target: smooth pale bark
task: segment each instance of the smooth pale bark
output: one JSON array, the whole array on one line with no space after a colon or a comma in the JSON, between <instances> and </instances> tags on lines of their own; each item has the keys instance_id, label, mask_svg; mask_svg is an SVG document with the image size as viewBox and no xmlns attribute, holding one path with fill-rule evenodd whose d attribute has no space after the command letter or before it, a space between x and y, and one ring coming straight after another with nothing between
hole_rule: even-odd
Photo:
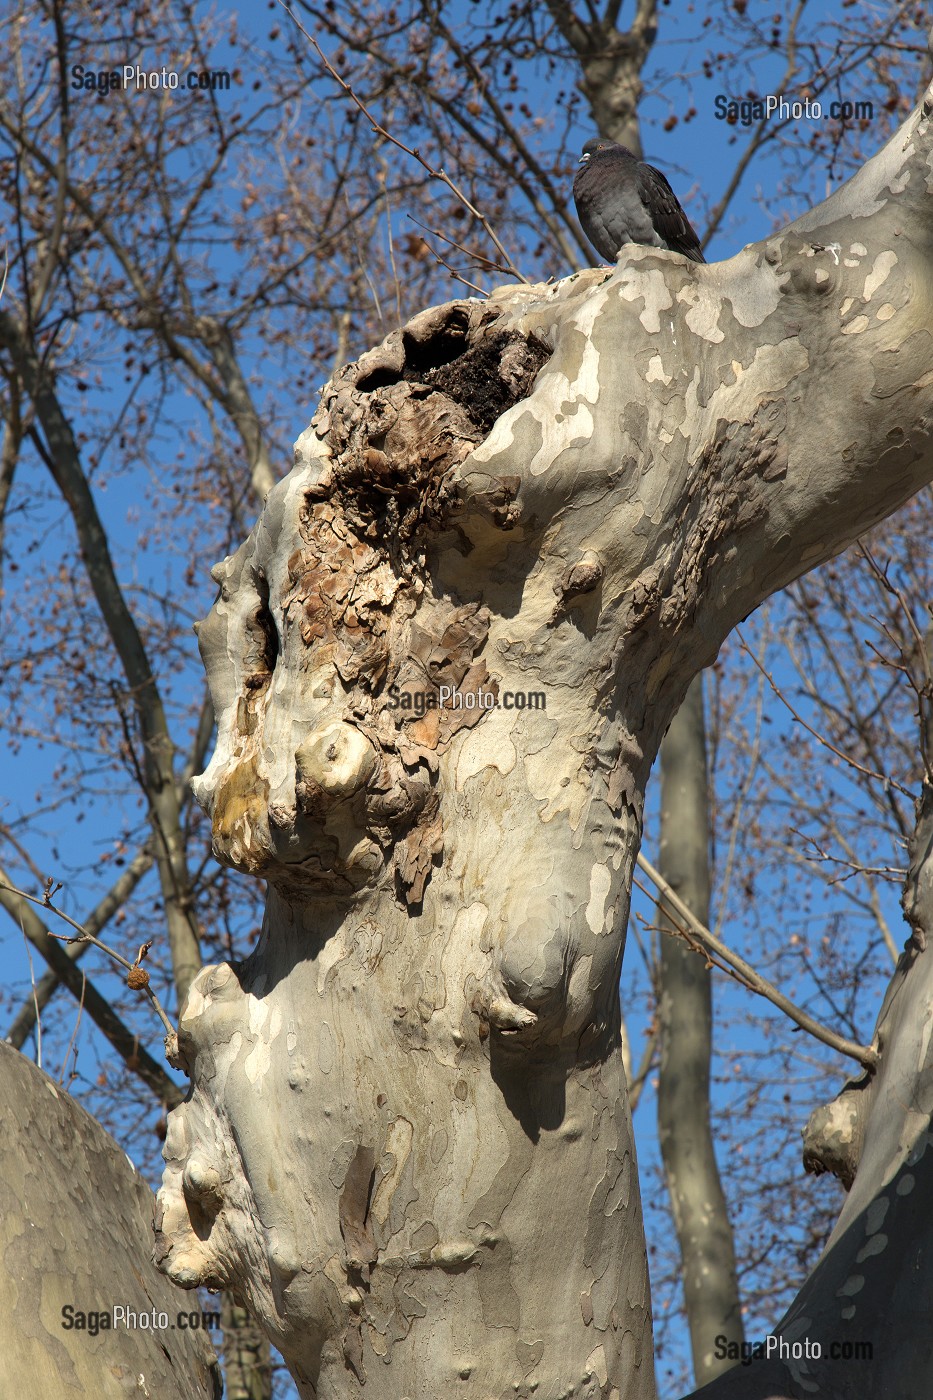
<instances>
[{"instance_id":1,"label":"smooth pale bark","mask_svg":"<svg viewBox=\"0 0 933 1400\"><path fill-rule=\"evenodd\" d=\"M739 1346L744 1339L731 1225L719 1175L711 1127L709 1090L712 1043L712 1000L710 971L705 958L675 935L661 938L659 1015L661 1054L658 1082L658 1122L659 1142L683 1266L683 1285L696 1383L707 1383L733 1363L717 1353L717 1336ZM661 874L704 924L710 922L709 813L702 674L695 678L661 745L661 816L658 860ZM659 923L668 929L672 925L662 902L658 906Z\"/></svg>"},{"instance_id":2,"label":"smooth pale bark","mask_svg":"<svg viewBox=\"0 0 933 1400\"><path fill-rule=\"evenodd\" d=\"M26 1058L0 1041L0 1103L4 1127L0 1139L0 1388L4 1400L73 1400L73 1396L109 1400L168 1396L175 1400L213 1400L220 1395L220 1375L206 1332L176 1326L177 1314L200 1310L197 1298L174 1287L150 1262L153 1195L116 1142L65 1092ZM137 1314L165 1314L169 1326L153 1329L115 1327L92 1336L88 1328L62 1326L78 1314L62 1315L67 1305L86 1314L123 1307Z\"/></svg>"},{"instance_id":3,"label":"smooth pale bark","mask_svg":"<svg viewBox=\"0 0 933 1400\"><path fill-rule=\"evenodd\" d=\"M858 176L805 219L720 265L698 266L667 252L627 247L616 271L588 270L553 286L515 288L426 312L334 379L249 541L216 571L222 594L199 634L218 719L218 747L195 792L211 816L218 857L270 883L261 941L249 959L199 973L180 1019L179 1055L192 1077L191 1098L169 1116L158 1257L176 1282L235 1287L284 1353L304 1397L568 1396L644 1400L654 1393L647 1272L634 1150L619 1050L618 973L646 780L661 737L695 676L736 623L772 592L839 550L931 479L931 122L920 110ZM398 701L456 691L421 716ZM547 709L508 707L509 696L543 691Z\"/></svg>"}]
</instances>

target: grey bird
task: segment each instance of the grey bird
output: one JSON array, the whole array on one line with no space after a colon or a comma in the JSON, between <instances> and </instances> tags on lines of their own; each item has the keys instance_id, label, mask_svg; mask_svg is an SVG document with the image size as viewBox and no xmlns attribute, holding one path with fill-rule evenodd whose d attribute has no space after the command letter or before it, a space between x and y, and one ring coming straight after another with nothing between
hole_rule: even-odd
<instances>
[{"instance_id":1,"label":"grey bird","mask_svg":"<svg viewBox=\"0 0 933 1400\"><path fill-rule=\"evenodd\" d=\"M628 148L607 140L599 139L588 142L584 148L573 184L573 198L583 231L601 258L614 263L621 248L627 241L679 252L694 262L705 263L697 235L664 175L652 166L640 160Z\"/></svg>"}]
</instances>

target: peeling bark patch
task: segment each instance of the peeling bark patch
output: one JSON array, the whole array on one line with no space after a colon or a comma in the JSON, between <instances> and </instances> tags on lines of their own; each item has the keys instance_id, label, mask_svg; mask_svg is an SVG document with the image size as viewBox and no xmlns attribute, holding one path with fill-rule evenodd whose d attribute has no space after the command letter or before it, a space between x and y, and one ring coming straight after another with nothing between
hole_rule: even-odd
<instances>
[{"instance_id":1,"label":"peeling bark patch","mask_svg":"<svg viewBox=\"0 0 933 1400\"><path fill-rule=\"evenodd\" d=\"M860 1159L865 1128L863 1103L864 1087L844 1090L833 1102L813 1110L804 1132L803 1166L807 1172L817 1176L829 1172L836 1176L847 1191L852 1187Z\"/></svg>"},{"instance_id":2,"label":"peeling bark patch","mask_svg":"<svg viewBox=\"0 0 933 1400\"><path fill-rule=\"evenodd\" d=\"M933 363L933 337L927 329L921 329L916 331L897 347L877 353L871 360L875 378L871 393L875 398L887 398L896 395L913 386L915 369L918 364L927 365Z\"/></svg>"},{"instance_id":3,"label":"peeling bark patch","mask_svg":"<svg viewBox=\"0 0 933 1400\"><path fill-rule=\"evenodd\" d=\"M592 867L590 875L590 896L585 915L589 927L594 934L601 934L604 928L606 903L611 887L611 875L606 865L598 863Z\"/></svg>"},{"instance_id":4,"label":"peeling bark patch","mask_svg":"<svg viewBox=\"0 0 933 1400\"><path fill-rule=\"evenodd\" d=\"M878 254L873 263L871 271L866 278L862 294L863 301L869 301L877 290L886 280L898 261L897 255L891 249Z\"/></svg>"},{"instance_id":5,"label":"peeling bark patch","mask_svg":"<svg viewBox=\"0 0 933 1400\"><path fill-rule=\"evenodd\" d=\"M880 1197L871 1202L866 1212L865 1219L865 1232L868 1237L879 1231L888 1213L890 1202L886 1197Z\"/></svg>"},{"instance_id":6,"label":"peeling bark patch","mask_svg":"<svg viewBox=\"0 0 933 1400\"><path fill-rule=\"evenodd\" d=\"M724 340L724 333L718 324L720 308L697 285L690 283L679 291L677 298L678 302L687 307L685 322L689 330L694 334L716 345Z\"/></svg>"},{"instance_id":7,"label":"peeling bark patch","mask_svg":"<svg viewBox=\"0 0 933 1400\"><path fill-rule=\"evenodd\" d=\"M750 421L740 422L718 418L711 441L691 470L691 479L675 534L676 546L664 566L653 602L660 608L660 623L665 630L677 631L692 621L709 573L727 540L765 512L766 504L761 495L744 489L746 480L760 479L769 482L782 479L787 473L786 402L782 399L762 399ZM644 600L650 612L652 599Z\"/></svg>"},{"instance_id":8,"label":"peeling bark patch","mask_svg":"<svg viewBox=\"0 0 933 1400\"><path fill-rule=\"evenodd\" d=\"M259 875L263 873L268 862L269 844L267 813L268 785L258 773L255 756L251 756L231 769L219 786L214 800L212 849L217 858L249 873Z\"/></svg>"},{"instance_id":9,"label":"peeling bark patch","mask_svg":"<svg viewBox=\"0 0 933 1400\"><path fill-rule=\"evenodd\" d=\"M359 1323L349 1323L345 1331L342 1345L343 1355L347 1368L351 1370L361 1384L365 1384L366 1374L363 1365L362 1331Z\"/></svg>"},{"instance_id":10,"label":"peeling bark patch","mask_svg":"<svg viewBox=\"0 0 933 1400\"><path fill-rule=\"evenodd\" d=\"M484 1323L490 1328L507 1328L518 1331L521 1319L521 1309L520 1300L510 1276L512 1253L510 1244L504 1239L499 1238L493 1247L485 1251L477 1277L477 1285Z\"/></svg>"},{"instance_id":11,"label":"peeling bark patch","mask_svg":"<svg viewBox=\"0 0 933 1400\"><path fill-rule=\"evenodd\" d=\"M620 279L619 292L624 300L631 302L641 299L644 304L639 317L641 324L650 335L660 332L663 317L665 322L670 318L666 315L674 305L673 297L664 272L661 268L644 268L636 265L627 268Z\"/></svg>"},{"instance_id":12,"label":"peeling bark patch","mask_svg":"<svg viewBox=\"0 0 933 1400\"><path fill-rule=\"evenodd\" d=\"M347 1170L338 1205L340 1229L345 1244L347 1269L368 1279L370 1267L378 1256L369 1216L370 1199L375 1171L375 1159L371 1148L359 1145Z\"/></svg>"},{"instance_id":13,"label":"peeling bark patch","mask_svg":"<svg viewBox=\"0 0 933 1400\"><path fill-rule=\"evenodd\" d=\"M411 1152L415 1130L409 1120L400 1117L389 1124L380 1165L382 1177L374 1192L370 1213L376 1223L384 1230L387 1225L396 1193Z\"/></svg>"},{"instance_id":14,"label":"peeling bark patch","mask_svg":"<svg viewBox=\"0 0 933 1400\"><path fill-rule=\"evenodd\" d=\"M585 1266L593 1270L595 1278L601 1278L609 1262L609 1254L605 1230L605 1221L617 1211L623 1213L633 1189L630 1156L624 1151L621 1155L612 1150L607 1156L606 1171L593 1192L589 1208L583 1258Z\"/></svg>"},{"instance_id":15,"label":"peeling bark patch","mask_svg":"<svg viewBox=\"0 0 933 1400\"><path fill-rule=\"evenodd\" d=\"M863 1263L866 1259L879 1254L887 1247L888 1240L887 1236L880 1232L873 1235L860 1250L856 1256L855 1262L859 1264Z\"/></svg>"}]
</instances>

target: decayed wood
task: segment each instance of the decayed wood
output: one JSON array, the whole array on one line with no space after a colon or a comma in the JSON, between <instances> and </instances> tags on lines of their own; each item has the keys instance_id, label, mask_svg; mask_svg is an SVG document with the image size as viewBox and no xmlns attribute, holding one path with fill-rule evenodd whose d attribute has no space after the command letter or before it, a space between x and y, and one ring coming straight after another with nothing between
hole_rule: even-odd
<instances>
[{"instance_id":1,"label":"decayed wood","mask_svg":"<svg viewBox=\"0 0 933 1400\"><path fill-rule=\"evenodd\" d=\"M180 1018L180 1056L193 1078L190 1100L170 1115L160 1219L159 1261L179 1284L230 1286L245 1297L287 1359L304 1397L565 1396L646 1400L654 1391L648 1286L633 1142L619 1049L618 972L647 775L659 743L689 684L735 624L773 591L839 550L931 478L931 93L895 139L826 204L772 238L708 268L656 250L627 248L616 271L587 270L552 286L503 288L485 302L460 300L424 313L335 378L248 541L214 572L222 592L199 634L219 725L216 752L194 789L212 820L217 857L270 883L260 945L242 964L203 970Z\"/></svg>"}]
</instances>

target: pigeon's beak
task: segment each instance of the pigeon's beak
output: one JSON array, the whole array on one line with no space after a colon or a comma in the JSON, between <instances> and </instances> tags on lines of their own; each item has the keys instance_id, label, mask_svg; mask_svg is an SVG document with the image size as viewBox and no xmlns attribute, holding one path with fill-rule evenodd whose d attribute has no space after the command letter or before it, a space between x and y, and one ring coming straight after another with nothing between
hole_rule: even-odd
<instances>
[{"instance_id":1,"label":"pigeon's beak","mask_svg":"<svg viewBox=\"0 0 933 1400\"><path fill-rule=\"evenodd\" d=\"M590 153L585 151L581 156L578 162L579 165L582 165L588 162L590 158Z\"/></svg>"}]
</instances>

